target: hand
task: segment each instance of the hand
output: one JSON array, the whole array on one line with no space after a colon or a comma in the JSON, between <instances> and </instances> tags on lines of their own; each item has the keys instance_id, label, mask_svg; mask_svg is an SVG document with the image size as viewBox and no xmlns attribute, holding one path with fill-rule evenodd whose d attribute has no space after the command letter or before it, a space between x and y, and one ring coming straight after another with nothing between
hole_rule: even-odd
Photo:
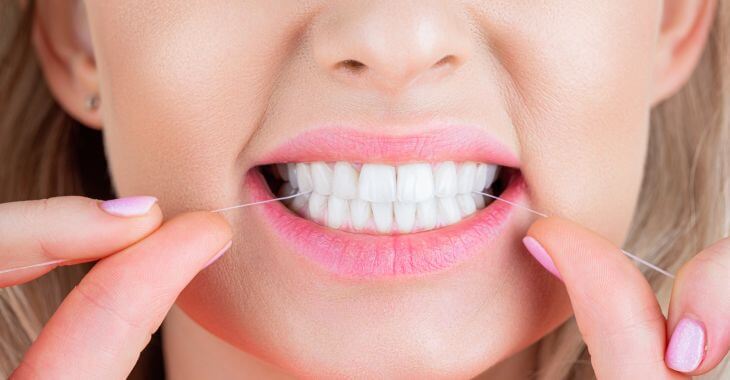
<instances>
[{"instance_id":1,"label":"hand","mask_svg":"<svg viewBox=\"0 0 730 380\"><path fill-rule=\"evenodd\" d=\"M683 266L676 277L672 293L668 321L662 314L655 296L650 286L633 262L623 255L620 250L608 241L574 223L561 219L553 217L536 221L530 228L524 242L529 251L549 270L558 276L564 283L571 301L578 327L591 354L591 362L599 379L652 379L679 378L706 373L716 367L726 355L730 346L730 239L726 238L701 252Z\"/></svg>"},{"instance_id":2,"label":"hand","mask_svg":"<svg viewBox=\"0 0 730 380\"><path fill-rule=\"evenodd\" d=\"M73 263L100 260L67 296L25 355L10 379L45 378L126 378L133 368L141 351L147 344L181 291L207 263L231 241L231 229L222 217L206 212L197 212L182 215L162 224L162 213L153 198L126 198L105 203L81 197L60 197L44 200L0 204L0 269L60 259L71 259ZM0 286L10 286L29 281L51 270L55 266L43 266L0 274Z\"/></svg>"}]
</instances>

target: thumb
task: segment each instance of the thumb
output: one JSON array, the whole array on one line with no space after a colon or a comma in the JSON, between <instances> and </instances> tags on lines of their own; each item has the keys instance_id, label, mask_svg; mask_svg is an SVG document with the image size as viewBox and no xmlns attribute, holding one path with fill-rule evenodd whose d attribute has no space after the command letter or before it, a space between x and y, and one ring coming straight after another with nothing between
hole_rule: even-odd
<instances>
[{"instance_id":1,"label":"thumb","mask_svg":"<svg viewBox=\"0 0 730 380\"><path fill-rule=\"evenodd\" d=\"M621 251L609 241L574 223L560 218L552 217L539 220L532 225L523 241L529 252L544 266L565 283L579 329L591 355L592 364L598 378L669 378L680 375L666 368L664 361L664 352L666 345L666 322L651 287L637 268Z\"/></svg>"}]
</instances>

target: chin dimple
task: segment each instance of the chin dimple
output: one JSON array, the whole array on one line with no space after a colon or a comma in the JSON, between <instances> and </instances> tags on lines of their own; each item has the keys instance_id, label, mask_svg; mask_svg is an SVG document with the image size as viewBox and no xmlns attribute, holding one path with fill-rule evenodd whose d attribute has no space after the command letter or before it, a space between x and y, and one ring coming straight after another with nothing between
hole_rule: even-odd
<instances>
[{"instance_id":1,"label":"chin dimple","mask_svg":"<svg viewBox=\"0 0 730 380\"><path fill-rule=\"evenodd\" d=\"M346 162L327 163L323 162L276 164L273 173L282 183L278 190L278 197L301 193L309 193L284 201L285 205L300 216L331 228L355 232L382 234L410 233L434 229L454 224L487 206L493 200L475 192L493 193L492 188L499 170L497 165L472 162L455 163L450 161L433 163L411 163L400 165L377 164L373 163L357 164Z\"/></svg>"}]
</instances>

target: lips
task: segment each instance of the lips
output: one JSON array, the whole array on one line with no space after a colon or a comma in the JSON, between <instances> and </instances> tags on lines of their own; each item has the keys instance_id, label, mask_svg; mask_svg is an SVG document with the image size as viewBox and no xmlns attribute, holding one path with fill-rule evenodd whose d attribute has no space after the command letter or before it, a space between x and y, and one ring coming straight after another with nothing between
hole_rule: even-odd
<instances>
[{"instance_id":1,"label":"lips","mask_svg":"<svg viewBox=\"0 0 730 380\"><path fill-rule=\"evenodd\" d=\"M337 128L326 128L308 132L288 142L264 157L260 165L248 172L245 182L253 201L273 199L273 183L269 173L286 168L285 163L300 163L288 167L303 166L316 161L319 172L334 166L333 162L352 161L357 169L374 167L375 171L364 173L370 182L362 183L359 189L364 198L374 200L369 204L372 210L382 214L386 204L399 210L409 207L398 207L410 200L428 203L421 198L433 193L432 185L425 190L418 186L413 187L412 176L405 176L408 186L401 192L394 182L385 191L381 187L388 186L389 181L372 180L370 176L390 172L386 167L403 167L403 174L414 168L416 184L429 183L420 180L431 175L429 165L435 168L442 166L441 160L465 161L464 167L474 167L474 160L490 167L501 165L501 184L497 194L509 201L518 201L524 193L525 186L519 171L514 168L517 161L513 155L494 139L474 127L432 128L428 133L408 136L379 136ZM414 228L412 221L406 231L398 230L397 221L404 219L396 213L396 227L381 229L382 221L376 227L378 234L371 230L359 231L348 228L335 229L332 224L309 218L309 214L290 209L291 205L275 202L263 205L255 212L293 253L303 255L324 269L338 276L361 278L374 278L425 274L445 270L480 252L488 251L507 223L512 207L499 201L490 203L483 209L471 211L455 221L430 226L435 229ZM353 191L339 193L352 195L352 200L338 198L321 184L331 184L333 178L327 177L316 188L330 197L330 204L342 209L341 204L347 209L348 202L362 202ZM394 198L392 203L379 202L382 196ZM437 198L444 204L449 204L448 198ZM470 194L458 195L465 199L474 196ZM444 183L435 187L448 188ZM268 165L269 170L260 170Z\"/></svg>"}]
</instances>

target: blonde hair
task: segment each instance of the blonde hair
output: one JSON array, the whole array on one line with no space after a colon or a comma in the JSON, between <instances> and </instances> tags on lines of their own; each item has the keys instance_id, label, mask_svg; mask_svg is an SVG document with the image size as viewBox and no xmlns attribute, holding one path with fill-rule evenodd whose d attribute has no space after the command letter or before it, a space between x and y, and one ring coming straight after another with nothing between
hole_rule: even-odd
<instances>
[{"instance_id":1,"label":"blonde hair","mask_svg":"<svg viewBox=\"0 0 730 380\"><path fill-rule=\"evenodd\" d=\"M727 235L730 228L730 44L730 6L720 0L705 51L691 79L678 93L652 110L649 148L641 196L626 247L663 267L675 271L705 246ZM22 11L14 0L0 3L0 202L44 198L68 194L80 194L96 198L111 198L113 194L107 172L101 136L70 118L53 100L43 80L29 40L32 20L32 1L27 11ZM8 376L20 361L24 353L68 292L77 284L89 268L89 264L59 268L28 284L0 289L0 376ZM536 377L542 379L585 379L594 377L588 354L574 321L570 320L539 342L539 368ZM645 272L661 302L666 305L672 283L653 272ZM719 377L730 374L726 362L712 373ZM145 377L146 365L139 364L131 377ZM153 340L152 350L160 351ZM152 360L162 360L157 354Z\"/></svg>"}]
</instances>

